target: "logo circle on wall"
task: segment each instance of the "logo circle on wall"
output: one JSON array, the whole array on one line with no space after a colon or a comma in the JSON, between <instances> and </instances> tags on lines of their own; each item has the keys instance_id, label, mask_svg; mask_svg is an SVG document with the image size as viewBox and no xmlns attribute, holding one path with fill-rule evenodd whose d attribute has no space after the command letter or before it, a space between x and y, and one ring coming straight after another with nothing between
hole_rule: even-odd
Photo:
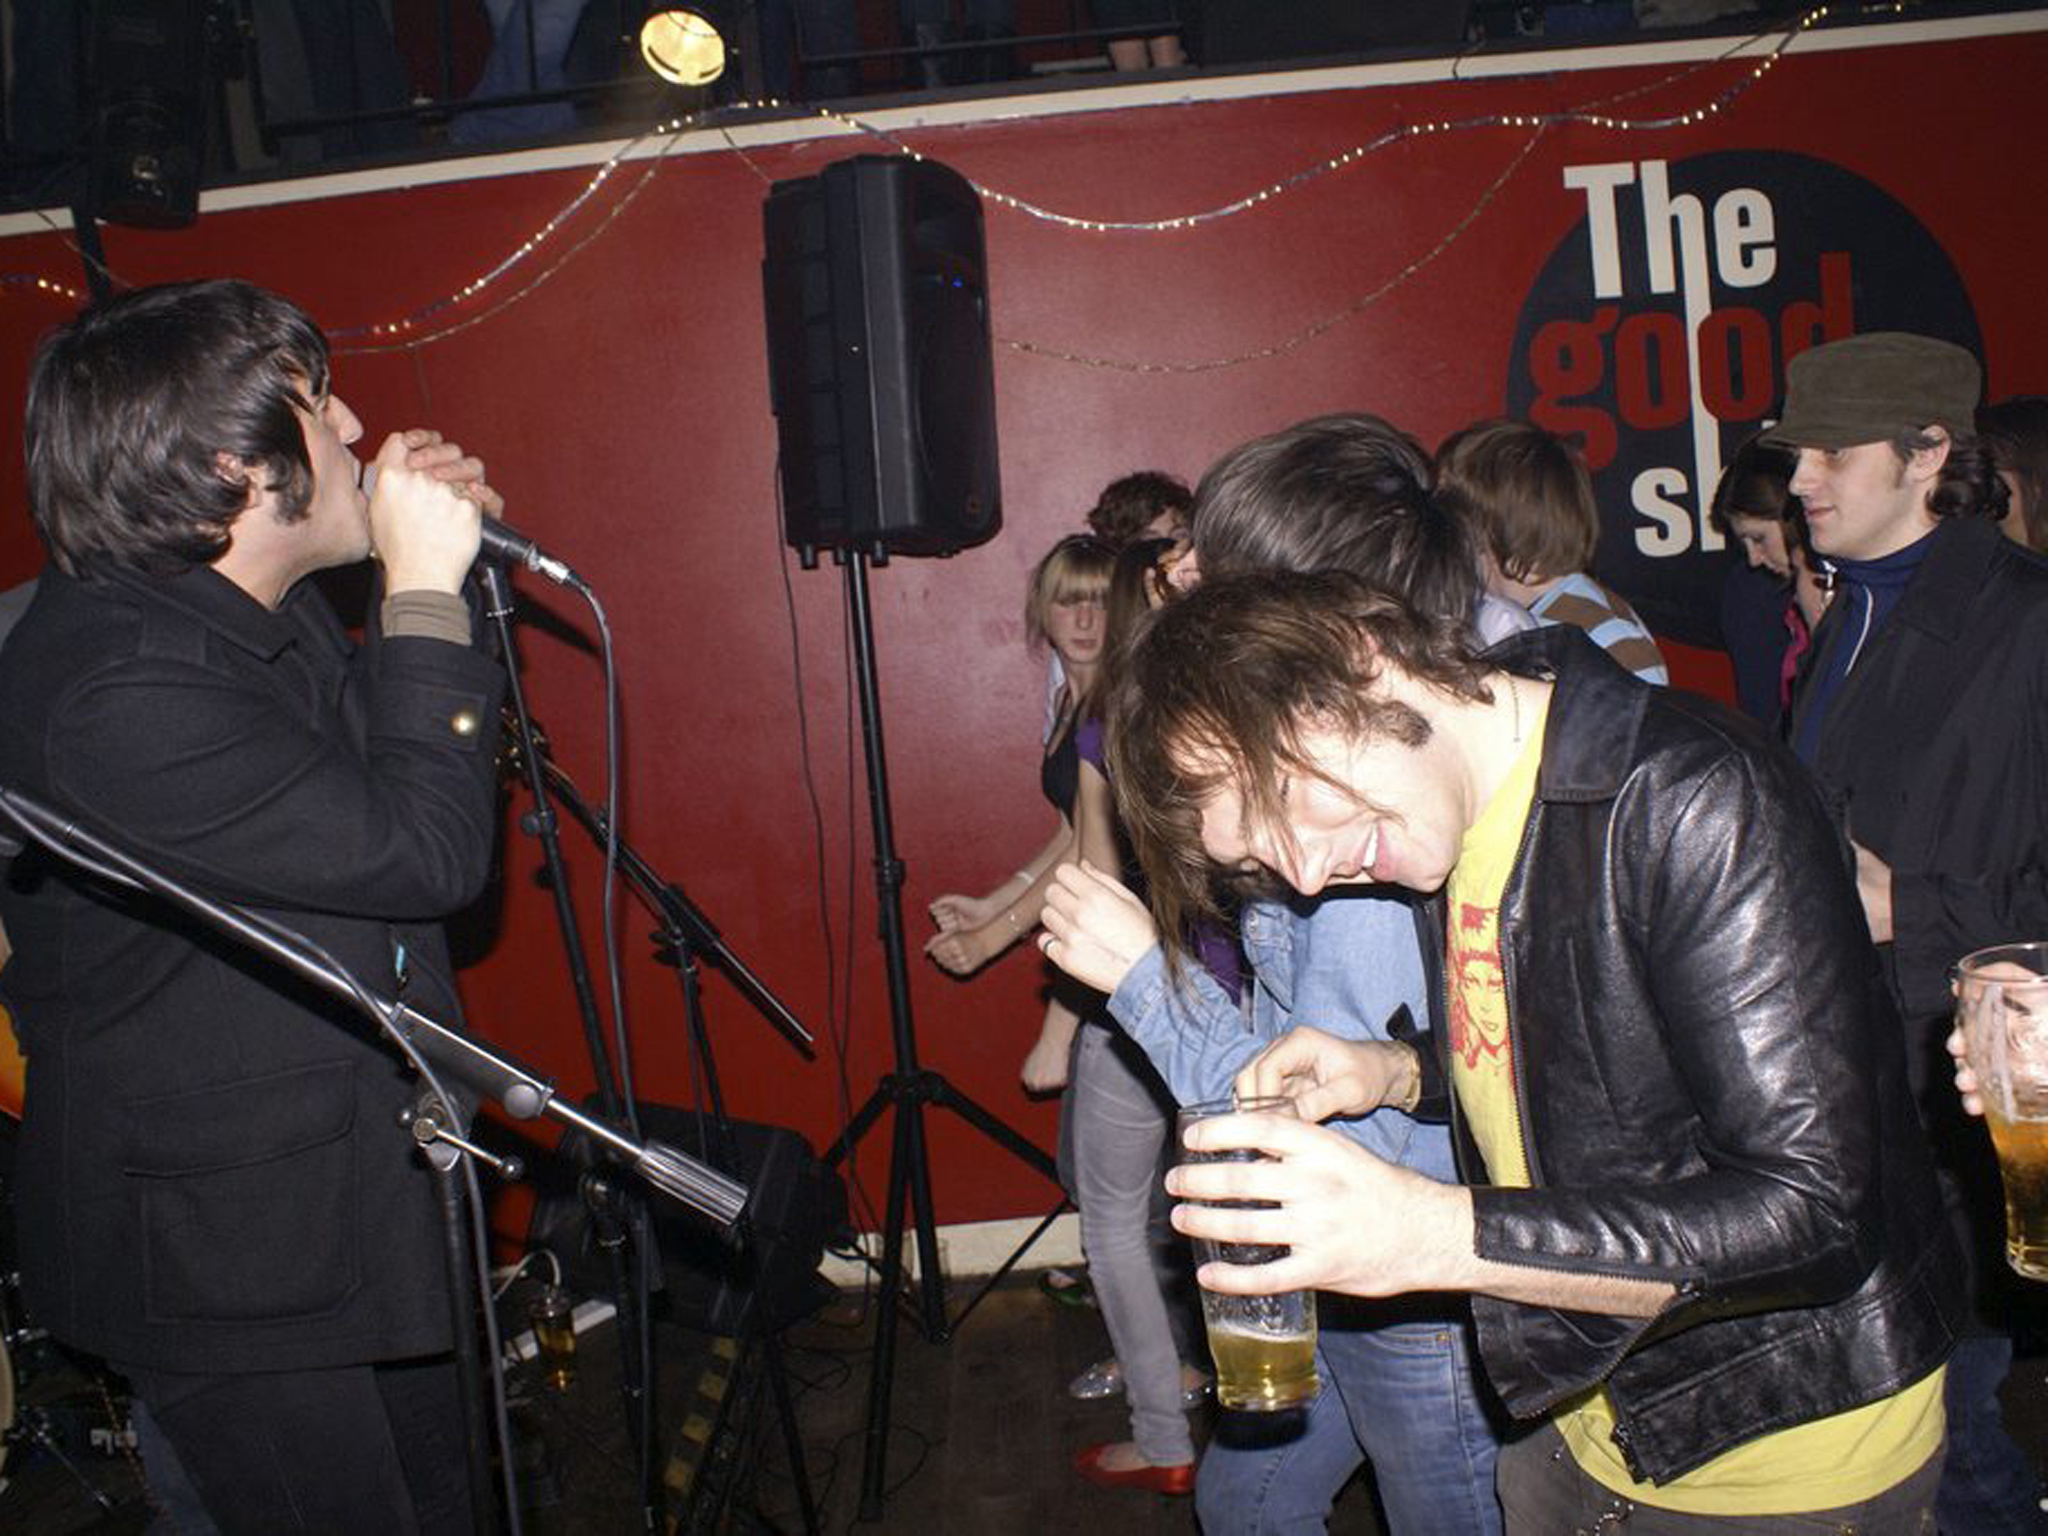
<instances>
[{"instance_id":1,"label":"logo circle on wall","mask_svg":"<svg viewBox=\"0 0 2048 1536\"><path fill-rule=\"evenodd\" d=\"M1579 440L1586 453L1603 521L1595 574L1630 601L1655 632L1689 644L1719 646L1718 593L1732 556L1706 518L1722 465L1742 441L1779 414L1784 361L1813 344L1873 330L1908 330L1947 339L1983 355L1974 309L1947 252L1904 206L1870 182L1825 160L1786 151L1716 151L1676 161L1613 162L1565 167L1564 187L1586 210L1541 267L1518 319L1506 392L1509 413Z\"/></svg>"}]
</instances>

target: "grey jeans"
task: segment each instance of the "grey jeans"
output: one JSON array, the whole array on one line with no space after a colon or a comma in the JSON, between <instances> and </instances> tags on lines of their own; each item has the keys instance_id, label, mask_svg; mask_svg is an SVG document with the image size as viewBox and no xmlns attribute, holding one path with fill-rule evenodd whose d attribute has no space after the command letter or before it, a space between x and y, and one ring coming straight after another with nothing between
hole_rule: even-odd
<instances>
[{"instance_id":1,"label":"grey jeans","mask_svg":"<svg viewBox=\"0 0 2048 1536\"><path fill-rule=\"evenodd\" d=\"M1068 1093L1071 1164L1070 1175L1091 1282L1124 1375L1134 1440L1141 1454L1158 1466L1185 1463L1195 1459L1180 1380L1181 1350L1166 1293L1190 1266L1186 1241L1164 1226L1161 1181L1173 1140L1174 1104L1163 1083L1137 1047L1118 1029L1086 1021L1077 1032Z\"/></svg>"},{"instance_id":2,"label":"grey jeans","mask_svg":"<svg viewBox=\"0 0 2048 1536\"><path fill-rule=\"evenodd\" d=\"M1908 1476L1870 1500L1826 1510L1775 1515L1719 1516L1689 1514L1638 1504L1612 1492L1580 1469L1554 1425L1548 1424L1502 1449L1498 1464L1498 1482L1508 1536L1824 1536L1935 1536L1933 1501L1944 1457L1939 1450Z\"/></svg>"}]
</instances>

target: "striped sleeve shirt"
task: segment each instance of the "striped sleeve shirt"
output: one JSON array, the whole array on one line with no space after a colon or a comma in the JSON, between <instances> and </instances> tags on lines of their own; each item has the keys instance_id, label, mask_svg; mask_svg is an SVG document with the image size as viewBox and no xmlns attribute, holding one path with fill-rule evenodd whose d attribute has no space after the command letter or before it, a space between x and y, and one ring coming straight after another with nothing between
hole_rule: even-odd
<instances>
[{"instance_id":1,"label":"striped sleeve shirt","mask_svg":"<svg viewBox=\"0 0 2048 1536\"><path fill-rule=\"evenodd\" d=\"M1564 576L1528 606L1531 614L1544 624L1569 624L1582 629L1620 664L1649 683L1668 685L1669 673L1655 641L1627 601L1582 572Z\"/></svg>"}]
</instances>

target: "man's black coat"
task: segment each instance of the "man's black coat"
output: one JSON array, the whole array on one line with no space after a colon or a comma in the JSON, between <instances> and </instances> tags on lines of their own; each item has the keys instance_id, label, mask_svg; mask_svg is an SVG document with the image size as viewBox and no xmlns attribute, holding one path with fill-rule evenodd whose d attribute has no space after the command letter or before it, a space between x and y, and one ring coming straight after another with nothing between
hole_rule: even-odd
<instances>
[{"instance_id":1,"label":"man's black coat","mask_svg":"<svg viewBox=\"0 0 2048 1536\"><path fill-rule=\"evenodd\" d=\"M1943 1043L1950 1021L1949 967L1979 947L2048 938L2048 564L2006 538L1988 517L1960 517L1939 524L1918 570L1883 625L1869 638L1829 706L1818 743L1816 774L1843 810L1848 834L1891 867L1894 940L1880 947L1906 1027L1908 1071L1971 1257L1980 1305L1998 1290L2017 1294L2001 1255L2003 1215L1997 1169L1982 1124L1961 1113ZM1838 601L1822 619L1793 697L1793 735L1813 701L1806 685L1837 647L1854 643Z\"/></svg>"},{"instance_id":2,"label":"man's black coat","mask_svg":"<svg viewBox=\"0 0 2048 1536\"><path fill-rule=\"evenodd\" d=\"M126 1364L200 1373L313 1368L430 1353L449 1346L450 1316L432 1185L396 1116L415 1088L355 1013L150 898L122 891L32 851L14 862L0 905L15 952L0 981L29 1062L17 1205L22 1275L32 1315L60 1338ZM273 613L205 567L163 578L110 570L82 582L51 571L0 658L0 781L46 800L206 894L263 910L314 939L368 983L452 1022L457 1006L438 920L476 898L487 877L495 825L493 777L501 672L485 655L438 639L390 637L353 648L321 595L303 583Z\"/></svg>"},{"instance_id":3,"label":"man's black coat","mask_svg":"<svg viewBox=\"0 0 2048 1536\"><path fill-rule=\"evenodd\" d=\"M1892 613L1867 643L1827 710L1814 769L1832 794L1845 803L1849 835L1892 866L1894 939L1890 955L1902 1012L1912 1021L1950 1013L1949 966L1972 949L2048 937L2048 609L2048 564L2010 541L1988 518L1957 518L1936 528L1928 553ZM1804 686L1837 646L1853 643L1838 603L1822 618L1793 700L1793 739L1811 703Z\"/></svg>"}]
</instances>

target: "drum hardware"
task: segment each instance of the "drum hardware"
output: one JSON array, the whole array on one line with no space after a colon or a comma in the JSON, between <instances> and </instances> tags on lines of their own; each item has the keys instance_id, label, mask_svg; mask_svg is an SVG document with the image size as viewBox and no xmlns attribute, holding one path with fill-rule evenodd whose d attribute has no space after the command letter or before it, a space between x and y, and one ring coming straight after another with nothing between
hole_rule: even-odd
<instances>
[{"instance_id":1,"label":"drum hardware","mask_svg":"<svg viewBox=\"0 0 2048 1536\"><path fill-rule=\"evenodd\" d=\"M102 1511L111 1512L115 1507L114 1501L85 1474L65 1451L56 1432L54 1417L48 1409L40 1406L21 1406L12 1413L9 1425L0 1435L0 1458L17 1445L27 1445L46 1453L69 1474Z\"/></svg>"}]
</instances>

